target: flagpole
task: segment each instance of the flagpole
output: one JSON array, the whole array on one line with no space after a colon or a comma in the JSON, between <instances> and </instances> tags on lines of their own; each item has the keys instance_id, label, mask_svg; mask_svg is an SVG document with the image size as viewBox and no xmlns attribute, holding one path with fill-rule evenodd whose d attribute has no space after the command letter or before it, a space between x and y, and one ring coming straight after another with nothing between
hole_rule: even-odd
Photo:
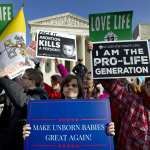
<instances>
[{"instance_id":1,"label":"flagpole","mask_svg":"<svg viewBox=\"0 0 150 150\"><path fill-rule=\"evenodd\" d=\"M26 2L26 0L23 0L22 6L24 9Z\"/></svg>"}]
</instances>

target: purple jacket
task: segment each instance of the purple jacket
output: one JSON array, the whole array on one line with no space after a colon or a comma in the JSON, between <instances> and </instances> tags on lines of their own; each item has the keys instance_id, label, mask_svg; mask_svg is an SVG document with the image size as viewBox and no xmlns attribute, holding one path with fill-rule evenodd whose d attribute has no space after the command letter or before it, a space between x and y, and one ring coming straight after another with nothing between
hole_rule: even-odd
<instances>
[{"instance_id":1,"label":"purple jacket","mask_svg":"<svg viewBox=\"0 0 150 150\"><path fill-rule=\"evenodd\" d=\"M66 67L62 64L58 64L57 66L58 70L62 77L62 78L66 77L69 73Z\"/></svg>"}]
</instances>

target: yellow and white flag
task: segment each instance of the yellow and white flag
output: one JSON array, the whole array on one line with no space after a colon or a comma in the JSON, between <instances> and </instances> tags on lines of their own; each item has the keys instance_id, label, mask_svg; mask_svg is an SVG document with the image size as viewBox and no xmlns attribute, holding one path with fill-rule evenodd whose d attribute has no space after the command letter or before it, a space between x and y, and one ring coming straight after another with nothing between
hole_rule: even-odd
<instances>
[{"instance_id":1,"label":"yellow and white flag","mask_svg":"<svg viewBox=\"0 0 150 150\"><path fill-rule=\"evenodd\" d=\"M25 69L29 67L27 63L26 62L25 55L27 54L25 53L26 47L26 27L23 9L22 7L17 14L8 25L5 29L0 36L0 76L4 76L6 75L10 77L11 79L21 74Z\"/></svg>"}]
</instances>

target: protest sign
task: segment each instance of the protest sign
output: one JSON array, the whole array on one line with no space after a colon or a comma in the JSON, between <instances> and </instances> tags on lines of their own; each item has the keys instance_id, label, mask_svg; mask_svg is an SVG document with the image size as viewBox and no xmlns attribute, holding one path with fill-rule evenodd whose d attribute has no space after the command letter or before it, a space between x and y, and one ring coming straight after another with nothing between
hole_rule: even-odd
<instances>
[{"instance_id":1,"label":"protest sign","mask_svg":"<svg viewBox=\"0 0 150 150\"><path fill-rule=\"evenodd\" d=\"M111 41L124 40L128 40L132 39L132 18L133 12L131 11L125 11L121 12L114 12L108 13L90 14L89 17L89 23L90 39L92 42L101 41Z\"/></svg>"},{"instance_id":2,"label":"protest sign","mask_svg":"<svg viewBox=\"0 0 150 150\"><path fill-rule=\"evenodd\" d=\"M148 42L146 41L124 41L120 42L95 42L93 45L93 51L91 52L92 66L92 74L94 79L107 78L123 77L140 76L150 76L150 62L149 57Z\"/></svg>"},{"instance_id":3,"label":"protest sign","mask_svg":"<svg viewBox=\"0 0 150 150\"><path fill-rule=\"evenodd\" d=\"M53 32L39 31L37 35L38 35L37 42L37 48L36 53L37 57L46 58L53 58L58 57L56 58L63 59L73 61L75 61L77 59L76 44L76 36L74 35L70 35L65 33Z\"/></svg>"},{"instance_id":4,"label":"protest sign","mask_svg":"<svg viewBox=\"0 0 150 150\"><path fill-rule=\"evenodd\" d=\"M40 63L40 64L44 64L45 63L45 59L44 58L40 58L36 57L36 41L31 41L31 44L30 42L26 49L27 56L26 57L26 58L30 63L33 68L35 67L35 64Z\"/></svg>"},{"instance_id":5,"label":"protest sign","mask_svg":"<svg viewBox=\"0 0 150 150\"><path fill-rule=\"evenodd\" d=\"M0 33L4 30L7 25L11 20L13 16L13 9L12 4L0 4Z\"/></svg>"},{"instance_id":6,"label":"protest sign","mask_svg":"<svg viewBox=\"0 0 150 150\"><path fill-rule=\"evenodd\" d=\"M31 126L31 132L30 137L26 138L25 145L25 150L51 150L56 149L54 150L64 149L93 150L113 150L113 140L111 136L106 135L106 126L110 121L110 116L111 118L110 111L109 100L104 100L70 100L64 101L66 100L50 101L39 101L41 100L30 101L28 107L28 122Z\"/></svg>"},{"instance_id":7,"label":"protest sign","mask_svg":"<svg viewBox=\"0 0 150 150\"><path fill-rule=\"evenodd\" d=\"M29 43L29 44L26 51L27 51L27 53L33 60L36 56L36 41L31 41L31 43Z\"/></svg>"}]
</instances>

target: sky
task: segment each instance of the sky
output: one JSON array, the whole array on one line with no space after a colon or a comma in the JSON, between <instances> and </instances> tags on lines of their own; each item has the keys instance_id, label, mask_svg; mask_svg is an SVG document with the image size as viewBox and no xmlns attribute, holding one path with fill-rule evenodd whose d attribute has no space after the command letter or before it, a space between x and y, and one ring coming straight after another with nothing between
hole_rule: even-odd
<instances>
[{"instance_id":1,"label":"sky","mask_svg":"<svg viewBox=\"0 0 150 150\"><path fill-rule=\"evenodd\" d=\"M24 12L26 20L27 28L27 43L31 42L30 41L30 33L29 35L30 29L28 23L29 20L32 20L53 15L60 14L58 13L70 12L76 14L76 15L84 17L88 19L88 15L92 13L105 13L109 12L126 11L132 10L133 12L133 31L136 26L136 25L140 23L144 24L149 23L150 25L150 0L24 0L25 3ZM12 3L13 5L13 14L16 15L16 14L22 5L23 1L23 0L5 0L0 0L0 3Z\"/></svg>"}]
</instances>

